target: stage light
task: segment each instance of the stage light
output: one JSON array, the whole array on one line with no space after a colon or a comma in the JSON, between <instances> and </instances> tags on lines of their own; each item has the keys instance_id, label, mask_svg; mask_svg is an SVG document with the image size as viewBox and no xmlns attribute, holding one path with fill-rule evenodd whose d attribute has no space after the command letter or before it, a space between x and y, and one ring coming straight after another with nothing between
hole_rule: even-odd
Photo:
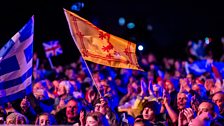
<instances>
[{"instance_id":1,"label":"stage light","mask_svg":"<svg viewBox=\"0 0 224 126\"><path fill-rule=\"evenodd\" d=\"M120 26L123 26L125 23L125 18L121 17L120 17L118 21Z\"/></svg>"},{"instance_id":2,"label":"stage light","mask_svg":"<svg viewBox=\"0 0 224 126\"><path fill-rule=\"evenodd\" d=\"M150 31L154 30L153 29L152 25L148 24L147 26L147 30Z\"/></svg>"},{"instance_id":3,"label":"stage light","mask_svg":"<svg viewBox=\"0 0 224 126\"><path fill-rule=\"evenodd\" d=\"M221 37L221 41L224 45L224 37Z\"/></svg>"},{"instance_id":4,"label":"stage light","mask_svg":"<svg viewBox=\"0 0 224 126\"><path fill-rule=\"evenodd\" d=\"M138 48L139 51L143 51L144 47L141 45L139 45Z\"/></svg>"},{"instance_id":5,"label":"stage light","mask_svg":"<svg viewBox=\"0 0 224 126\"><path fill-rule=\"evenodd\" d=\"M205 43L208 44L212 41L212 39L208 37L205 38Z\"/></svg>"},{"instance_id":6,"label":"stage light","mask_svg":"<svg viewBox=\"0 0 224 126\"><path fill-rule=\"evenodd\" d=\"M83 7L84 9L84 2L78 2L74 3L71 7L71 10L76 11L80 11Z\"/></svg>"},{"instance_id":7,"label":"stage light","mask_svg":"<svg viewBox=\"0 0 224 126\"><path fill-rule=\"evenodd\" d=\"M131 29L135 28L135 24L132 22L131 22L127 24L127 28L130 29Z\"/></svg>"}]
</instances>

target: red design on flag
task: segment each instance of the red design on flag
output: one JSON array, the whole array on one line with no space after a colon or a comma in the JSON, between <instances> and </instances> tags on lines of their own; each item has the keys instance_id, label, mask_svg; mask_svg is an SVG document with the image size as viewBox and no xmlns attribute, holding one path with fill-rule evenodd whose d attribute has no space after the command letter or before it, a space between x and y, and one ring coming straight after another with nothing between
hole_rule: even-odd
<instances>
[{"instance_id":1,"label":"red design on flag","mask_svg":"<svg viewBox=\"0 0 224 126\"><path fill-rule=\"evenodd\" d=\"M128 57L130 61L131 64L133 64L133 61L131 55L132 52L130 50L131 42L128 41L128 43L127 47L124 52Z\"/></svg>"},{"instance_id":2,"label":"red design on flag","mask_svg":"<svg viewBox=\"0 0 224 126\"><path fill-rule=\"evenodd\" d=\"M110 54L109 54L105 56L110 59L114 57Z\"/></svg>"},{"instance_id":3,"label":"red design on flag","mask_svg":"<svg viewBox=\"0 0 224 126\"><path fill-rule=\"evenodd\" d=\"M43 45L45 51L46 57L58 56L59 55L63 53L61 46L59 43L59 41L55 40L57 41L54 41L44 42Z\"/></svg>"},{"instance_id":4,"label":"red design on flag","mask_svg":"<svg viewBox=\"0 0 224 126\"><path fill-rule=\"evenodd\" d=\"M107 46L103 46L102 50L105 52L105 51L109 52L109 50L113 49L113 45L110 43L109 42Z\"/></svg>"},{"instance_id":5,"label":"red design on flag","mask_svg":"<svg viewBox=\"0 0 224 126\"><path fill-rule=\"evenodd\" d=\"M99 37L101 40L106 39L107 36L107 41L109 41L110 36L111 35L107 33L103 33L103 31L99 31Z\"/></svg>"}]
</instances>

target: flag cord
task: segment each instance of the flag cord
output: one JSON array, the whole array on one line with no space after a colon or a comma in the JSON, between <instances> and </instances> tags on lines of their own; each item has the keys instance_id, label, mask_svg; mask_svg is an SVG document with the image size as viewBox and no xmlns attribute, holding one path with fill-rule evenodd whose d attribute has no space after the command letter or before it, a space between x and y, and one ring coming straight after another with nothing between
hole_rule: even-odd
<instances>
[{"instance_id":1,"label":"flag cord","mask_svg":"<svg viewBox=\"0 0 224 126\"><path fill-rule=\"evenodd\" d=\"M91 77L93 81L93 84L96 88L100 96L101 98L102 96L98 88L94 79L88 66L84 58L83 60L84 62Z\"/></svg>"}]
</instances>

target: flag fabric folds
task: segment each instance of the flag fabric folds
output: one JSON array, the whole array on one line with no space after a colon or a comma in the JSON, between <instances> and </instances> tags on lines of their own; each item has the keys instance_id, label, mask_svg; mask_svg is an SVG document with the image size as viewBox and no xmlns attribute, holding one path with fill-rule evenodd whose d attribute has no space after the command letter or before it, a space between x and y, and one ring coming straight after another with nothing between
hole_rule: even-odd
<instances>
[{"instance_id":1,"label":"flag fabric folds","mask_svg":"<svg viewBox=\"0 0 224 126\"><path fill-rule=\"evenodd\" d=\"M187 62L186 67L186 71L189 71L186 73L190 73L196 76L200 76L206 72L210 70L210 66L206 65L206 60L199 60L197 61L192 62L194 63L188 64Z\"/></svg>"},{"instance_id":2,"label":"flag fabric folds","mask_svg":"<svg viewBox=\"0 0 224 126\"><path fill-rule=\"evenodd\" d=\"M84 59L98 64L119 68L125 68L129 69L142 70L139 65L137 59L135 52L136 54L136 44L133 43L113 35L106 32L98 28L88 21L81 17L65 9L64 8L64 13L65 13L70 30L72 37L83 58Z\"/></svg>"},{"instance_id":3,"label":"flag fabric folds","mask_svg":"<svg viewBox=\"0 0 224 126\"><path fill-rule=\"evenodd\" d=\"M31 18L23 28L18 32L4 45L0 51L0 104L3 104L17 99L22 98L32 92L32 68L33 48L33 44L34 22L34 16L31 17Z\"/></svg>"},{"instance_id":4,"label":"flag fabric folds","mask_svg":"<svg viewBox=\"0 0 224 126\"><path fill-rule=\"evenodd\" d=\"M207 72L208 73L209 73L215 78L217 78L217 75L221 77L218 78L224 78L224 63L222 62L217 62L215 61L211 63L210 64L208 60L197 60L199 61L194 61L194 62L190 64L186 64L185 68L188 74L189 73L190 73L197 77L202 75Z\"/></svg>"},{"instance_id":5,"label":"flag fabric folds","mask_svg":"<svg viewBox=\"0 0 224 126\"><path fill-rule=\"evenodd\" d=\"M44 42L43 45L45 51L46 57L58 56L59 55L63 53L61 46L58 40L52 40L54 41Z\"/></svg>"}]
</instances>

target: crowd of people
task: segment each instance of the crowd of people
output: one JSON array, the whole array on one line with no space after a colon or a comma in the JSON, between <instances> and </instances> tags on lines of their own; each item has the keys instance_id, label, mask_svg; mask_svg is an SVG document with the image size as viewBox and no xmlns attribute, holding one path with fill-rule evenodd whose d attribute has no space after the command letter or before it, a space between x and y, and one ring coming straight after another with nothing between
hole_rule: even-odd
<instances>
[{"instance_id":1,"label":"crowd of people","mask_svg":"<svg viewBox=\"0 0 224 126\"><path fill-rule=\"evenodd\" d=\"M162 62L158 62L155 55L151 53L141 58L140 64L144 71L139 71L135 70L114 68L88 62L89 67L91 71L91 76L85 64L81 58L76 62L64 66L60 65L56 66L52 69L46 69L44 63L40 65L36 66L37 56L34 57L32 93L21 99L6 103L0 107L0 124L14 124L51 125L95 126L182 126L193 125L202 126L206 125L219 126L224 126L224 84L222 76L218 76L220 72L212 68L212 72L206 72L197 76L191 73L186 72L186 62L191 62L172 58L164 57ZM208 58L211 67L213 62Z\"/></svg>"}]
</instances>

